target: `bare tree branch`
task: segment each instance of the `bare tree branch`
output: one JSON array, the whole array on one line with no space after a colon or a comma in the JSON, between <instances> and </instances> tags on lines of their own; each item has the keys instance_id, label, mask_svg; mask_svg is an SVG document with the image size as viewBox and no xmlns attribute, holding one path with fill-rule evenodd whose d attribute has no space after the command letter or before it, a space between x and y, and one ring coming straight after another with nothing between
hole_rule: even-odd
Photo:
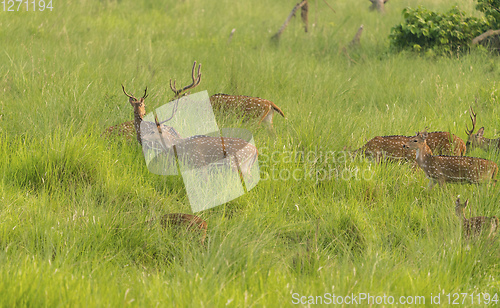
<instances>
[{"instance_id":1,"label":"bare tree branch","mask_svg":"<svg viewBox=\"0 0 500 308\"><path fill-rule=\"evenodd\" d=\"M491 29L476 37L472 40L472 45L475 45L481 42L487 38L492 36L499 35L500 35L500 29L498 30L493 30Z\"/></svg>"},{"instance_id":2,"label":"bare tree branch","mask_svg":"<svg viewBox=\"0 0 500 308\"><path fill-rule=\"evenodd\" d=\"M307 0L303 0L303 1L299 3L293 8L288 17L284 23L278 31L272 38L278 40L285 29L288 25L292 17L295 16L295 12L300 8L301 8L305 5L307 5Z\"/></svg>"}]
</instances>

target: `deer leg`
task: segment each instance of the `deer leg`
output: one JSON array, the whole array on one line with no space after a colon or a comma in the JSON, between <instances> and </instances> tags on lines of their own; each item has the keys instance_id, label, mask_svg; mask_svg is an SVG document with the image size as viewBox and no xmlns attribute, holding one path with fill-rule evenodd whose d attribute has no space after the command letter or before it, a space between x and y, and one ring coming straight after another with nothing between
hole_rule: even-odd
<instances>
[{"instance_id":1,"label":"deer leg","mask_svg":"<svg viewBox=\"0 0 500 308\"><path fill-rule=\"evenodd\" d=\"M264 113L259 122L260 125L262 122L266 122L267 123L272 127L273 121L273 115L272 108L270 105Z\"/></svg>"},{"instance_id":2,"label":"deer leg","mask_svg":"<svg viewBox=\"0 0 500 308\"><path fill-rule=\"evenodd\" d=\"M436 183L437 182L432 179L429 179L428 190L431 190L435 185Z\"/></svg>"},{"instance_id":3,"label":"deer leg","mask_svg":"<svg viewBox=\"0 0 500 308\"><path fill-rule=\"evenodd\" d=\"M375 160L377 164L380 164L382 160L383 156L383 154L381 152L377 151L375 155Z\"/></svg>"},{"instance_id":4,"label":"deer leg","mask_svg":"<svg viewBox=\"0 0 500 308\"><path fill-rule=\"evenodd\" d=\"M444 178L439 178L438 181L440 187L443 187L445 184L445 182Z\"/></svg>"}]
</instances>

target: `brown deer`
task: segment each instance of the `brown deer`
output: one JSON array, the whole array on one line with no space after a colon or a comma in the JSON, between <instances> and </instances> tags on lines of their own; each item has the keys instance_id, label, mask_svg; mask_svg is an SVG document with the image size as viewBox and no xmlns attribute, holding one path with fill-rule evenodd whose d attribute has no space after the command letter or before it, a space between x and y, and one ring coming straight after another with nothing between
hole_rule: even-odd
<instances>
[{"instance_id":1,"label":"brown deer","mask_svg":"<svg viewBox=\"0 0 500 308\"><path fill-rule=\"evenodd\" d=\"M134 96L127 93L123 85L122 84L122 89L125 95L129 98L129 102L132 106L134 110L134 121L128 121L108 128L100 135L102 136L121 135L130 140L135 133L137 141L142 145L141 134L141 124L146 113L145 104L145 100L147 97L147 86L144 95L139 99ZM197 73L195 76L196 61L194 61L192 72L192 84L178 90L175 87L175 81L170 80L170 86L174 94L173 100L188 94L187 91L199 85L201 78L201 63L198 67ZM156 129L154 123L148 126L152 130Z\"/></svg>"},{"instance_id":2,"label":"brown deer","mask_svg":"<svg viewBox=\"0 0 500 308\"><path fill-rule=\"evenodd\" d=\"M473 134L476 124L476 115L471 106L470 111L470 116L472 123L472 129L469 130L466 125L466 131L468 138L466 145L468 151L476 148L480 148L486 151L493 150L500 150L500 138L494 139L488 139L483 136L484 132L484 127L481 127L476 134Z\"/></svg>"},{"instance_id":3,"label":"brown deer","mask_svg":"<svg viewBox=\"0 0 500 308\"><path fill-rule=\"evenodd\" d=\"M377 136L367 142L364 146L354 152L363 152L366 156L373 157L379 163L383 158L391 160L401 160L414 161L416 156L416 151L403 147L412 137L399 135L394 135L392 136ZM465 152L465 144L462 139L448 132L428 132L427 142L432 151L438 154L462 156Z\"/></svg>"},{"instance_id":4,"label":"brown deer","mask_svg":"<svg viewBox=\"0 0 500 308\"><path fill-rule=\"evenodd\" d=\"M134 110L134 121L128 121L108 128L100 135L103 136L108 137L112 135L119 135L123 136L128 139L132 139L135 133L138 143L141 144L140 133L140 124L143 118L146 113L144 100L147 98L147 86L146 88L143 97L139 98L139 99L131 95L126 92L124 87L122 84L122 89L125 95L129 97L129 102L132 106Z\"/></svg>"},{"instance_id":5,"label":"brown deer","mask_svg":"<svg viewBox=\"0 0 500 308\"><path fill-rule=\"evenodd\" d=\"M155 117L155 123L144 121L140 117L140 122L138 128L138 133L142 142L147 148L158 149L162 151L164 156L171 157L177 157L187 168L199 168L216 163L222 159L229 158L233 170L240 172L245 176L251 177L251 169L257 160L258 154L257 148L252 144L241 138L221 137L215 137L199 135L183 138L174 128L163 124L175 116L175 108L170 118L161 122ZM197 75L195 74L196 62L195 62L192 69L192 83L178 91L174 82L170 84L176 98L185 95L187 91L192 89L200 83L201 77L200 64Z\"/></svg>"},{"instance_id":6,"label":"brown deer","mask_svg":"<svg viewBox=\"0 0 500 308\"><path fill-rule=\"evenodd\" d=\"M169 213L171 214L166 214L161 217L160 222L163 228L174 227L183 227L187 230L197 231L201 232L201 237L200 242L204 247L204 243L207 233L207 222L197 216L189 214L179 213Z\"/></svg>"},{"instance_id":7,"label":"brown deer","mask_svg":"<svg viewBox=\"0 0 500 308\"><path fill-rule=\"evenodd\" d=\"M436 182L441 186L446 182L463 182L476 184L487 181L493 181L498 171L498 167L496 163L485 159L472 157L460 156L441 156L433 154L426 141L429 133L425 132L420 132L414 137L413 137L403 146L412 150L416 150L416 161L420 168L423 169L429 181L429 189L432 189Z\"/></svg>"},{"instance_id":8,"label":"brown deer","mask_svg":"<svg viewBox=\"0 0 500 308\"><path fill-rule=\"evenodd\" d=\"M220 111L229 110L239 111L246 116L259 118L259 125L263 122L267 123L270 126L272 126L274 113L277 113L286 118L282 110L272 102L268 100L260 98L240 95L231 95L219 93L211 96L210 101L214 110Z\"/></svg>"},{"instance_id":9,"label":"brown deer","mask_svg":"<svg viewBox=\"0 0 500 308\"><path fill-rule=\"evenodd\" d=\"M210 102L213 108L218 111L233 110L242 112L246 115L252 117L259 117L259 124L265 122L272 126L274 113L276 112L285 117L283 111L271 101L262 98L239 95L231 95L219 93L220 94L215 94L210 97ZM177 90L174 83L170 82L170 86L176 98L186 94L184 92L195 87L200 84L201 78L200 67L198 70L198 76L195 80L195 75L194 73L196 61L192 71L193 82L192 84L179 90Z\"/></svg>"},{"instance_id":10,"label":"brown deer","mask_svg":"<svg viewBox=\"0 0 500 308\"><path fill-rule=\"evenodd\" d=\"M469 200L467 199L464 204L460 204L460 198L457 198L456 202L455 211L456 215L460 217L462 221L463 227L463 233L465 238L469 239L472 237L477 237L483 233L488 233L487 238L492 238L497 235L499 224L499 220L496 216L490 217L478 216L480 217L472 217L467 219L465 214L465 210L468 206Z\"/></svg>"},{"instance_id":11,"label":"brown deer","mask_svg":"<svg viewBox=\"0 0 500 308\"><path fill-rule=\"evenodd\" d=\"M231 166L235 172L241 171L243 176L251 177L251 169L258 157L258 149L252 144L243 139L228 137L214 137L202 135L198 135L184 138L173 128L160 123L156 117L155 118L157 133L152 133L148 132L142 136L145 146L150 148L161 149L163 154L168 157L177 157L184 167L191 168L201 168L210 164L214 164L229 157Z\"/></svg>"}]
</instances>

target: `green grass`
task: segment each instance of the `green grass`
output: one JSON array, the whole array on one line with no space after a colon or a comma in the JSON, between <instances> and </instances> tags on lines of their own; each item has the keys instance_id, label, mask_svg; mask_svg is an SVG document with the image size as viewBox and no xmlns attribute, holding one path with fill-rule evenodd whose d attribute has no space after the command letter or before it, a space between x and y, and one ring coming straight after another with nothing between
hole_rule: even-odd
<instances>
[{"instance_id":1,"label":"green grass","mask_svg":"<svg viewBox=\"0 0 500 308\"><path fill-rule=\"evenodd\" d=\"M472 105L478 115L478 127L486 127L485 137L500 137L499 57L477 50L450 58L430 57L389 51L389 28L402 21L401 10L409 5L444 11L455 5L476 16L472 1L389 1L384 17L368 10L369 1L331 1L335 14L321 1L310 1L310 33L304 33L299 18L293 19L277 45L270 40L294 6L294 1L105 1L53 2L53 12L0 12L0 301L0 306L185 306L222 307L292 305L292 295L359 294L426 297L426 306L431 306L430 297L441 293L441 304L446 303L448 293L500 293L499 242L465 242L453 210L456 197L469 198L473 216L500 216L498 186L448 185L426 191L427 181L422 171L407 164L379 164L363 159L343 161L342 149L356 149L376 135L411 134L422 129L451 131L466 140L465 125L470 122L467 109ZM148 173L139 145L118 138L104 139L100 135L104 128L132 119L132 110L119 84L137 96L148 86L147 111L151 111L171 100L170 78L187 85L193 60L203 64L200 91L258 96L271 100L281 107L288 119L275 116L275 135L256 125L242 123L252 130L260 154L261 182L247 194L224 205L197 214L209 223L205 249L191 236L162 229L154 219L166 213L192 211L180 176L164 177ZM360 47L343 52L361 24L365 25ZM470 154L500 162L500 154L475 150ZM233 27L237 29L230 44L226 41ZM221 125L238 124L222 118Z\"/></svg>"}]
</instances>

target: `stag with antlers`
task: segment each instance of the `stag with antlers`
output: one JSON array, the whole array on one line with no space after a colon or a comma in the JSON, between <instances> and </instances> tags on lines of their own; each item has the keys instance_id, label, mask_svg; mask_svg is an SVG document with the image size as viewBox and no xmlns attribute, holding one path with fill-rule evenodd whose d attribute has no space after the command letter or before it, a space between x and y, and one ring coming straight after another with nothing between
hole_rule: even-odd
<instances>
[{"instance_id":1,"label":"stag with antlers","mask_svg":"<svg viewBox=\"0 0 500 308\"><path fill-rule=\"evenodd\" d=\"M500 138L494 139L485 138L483 135L484 133L484 127L480 128L477 133L473 133L475 129L476 123L476 114L470 106L470 118L472 123L472 127L470 130L466 125L466 134L468 135L468 139L466 145L468 151L476 148L480 148L486 151L493 150L500 150Z\"/></svg>"},{"instance_id":2,"label":"stag with antlers","mask_svg":"<svg viewBox=\"0 0 500 308\"><path fill-rule=\"evenodd\" d=\"M427 144L426 140L428 136L427 132L423 131L418 133L403 146L412 150L416 150L416 161L419 166L425 173L429 181L429 190L438 182L441 187L446 182L456 182L476 184L488 181L493 181L498 171L498 165L492 161L480 158L461 156L444 156L434 155Z\"/></svg>"}]
</instances>

